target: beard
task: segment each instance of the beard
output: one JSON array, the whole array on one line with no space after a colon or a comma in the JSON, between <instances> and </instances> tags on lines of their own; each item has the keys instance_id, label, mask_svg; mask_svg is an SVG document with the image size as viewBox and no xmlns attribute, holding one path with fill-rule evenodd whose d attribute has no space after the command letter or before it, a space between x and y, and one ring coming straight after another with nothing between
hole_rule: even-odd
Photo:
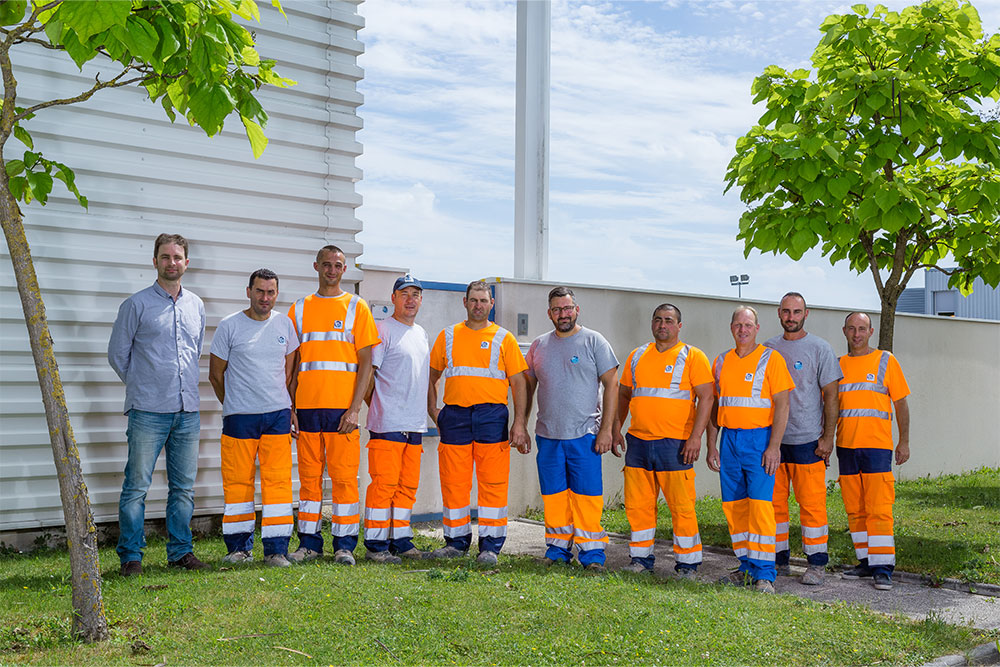
<instances>
[{"instance_id":1,"label":"beard","mask_svg":"<svg viewBox=\"0 0 1000 667\"><path fill-rule=\"evenodd\" d=\"M555 327L557 331L565 333L573 330L576 326L577 318L572 318L568 320L559 320L555 323Z\"/></svg>"},{"instance_id":2,"label":"beard","mask_svg":"<svg viewBox=\"0 0 1000 667\"><path fill-rule=\"evenodd\" d=\"M785 332L791 333L795 333L802 330L804 324L804 320L797 322L787 322L782 321L781 325Z\"/></svg>"}]
</instances>

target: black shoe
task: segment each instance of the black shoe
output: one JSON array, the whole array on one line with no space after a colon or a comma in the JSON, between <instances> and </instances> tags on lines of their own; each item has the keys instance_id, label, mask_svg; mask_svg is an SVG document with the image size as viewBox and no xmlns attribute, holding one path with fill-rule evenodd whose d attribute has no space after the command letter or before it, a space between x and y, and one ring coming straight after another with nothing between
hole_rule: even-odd
<instances>
[{"instance_id":1,"label":"black shoe","mask_svg":"<svg viewBox=\"0 0 1000 667\"><path fill-rule=\"evenodd\" d=\"M210 566L200 561L191 551L175 561L168 562L168 566L182 568L190 571L197 570L209 569Z\"/></svg>"},{"instance_id":2,"label":"black shoe","mask_svg":"<svg viewBox=\"0 0 1000 667\"><path fill-rule=\"evenodd\" d=\"M873 570L868 566L860 564L840 573L843 579L852 579L869 578L873 576Z\"/></svg>"},{"instance_id":3,"label":"black shoe","mask_svg":"<svg viewBox=\"0 0 1000 667\"><path fill-rule=\"evenodd\" d=\"M893 586L893 583L889 574L881 573L877 573L873 575L873 585L876 590L891 590Z\"/></svg>"},{"instance_id":4,"label":"black shoe","mask_svg":"<svg viewBox=\"0 0 1000 667\"><path fill-rule=\"evenodd\" d=\"M128 577L140 575L142 574L142 567L140 561L128 561L121 564L120 573L121 577Z\"/></svg>"}]
</instances>

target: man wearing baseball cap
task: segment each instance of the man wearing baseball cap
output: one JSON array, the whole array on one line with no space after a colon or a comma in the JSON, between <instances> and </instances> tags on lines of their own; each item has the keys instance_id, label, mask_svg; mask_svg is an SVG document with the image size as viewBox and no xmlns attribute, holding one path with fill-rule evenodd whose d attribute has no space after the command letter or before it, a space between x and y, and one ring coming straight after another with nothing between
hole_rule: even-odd
<instances>
[{"instance_id":1,"label":"man wearing baseball cap","mask_svg":"<svg viewBox=\"0 0 1000 667\"><path fill-rule=\"evenodd\" d=\"M367 422L370 438L367 445L370 482L366 493L364 514L366 559L379 563L400 563L402 558L421 558L425 555L413 546L410 519L419 481L422 447L422 434L426 432L426 399L429 376L429 346L426 331L414 321L422 302L422 284L409 274L395 280L391 297L394 308L393 316L376 324L381 342L373 348L372 359L374 373L368 396L369 410Z\"/></svg>"}]
</instances>

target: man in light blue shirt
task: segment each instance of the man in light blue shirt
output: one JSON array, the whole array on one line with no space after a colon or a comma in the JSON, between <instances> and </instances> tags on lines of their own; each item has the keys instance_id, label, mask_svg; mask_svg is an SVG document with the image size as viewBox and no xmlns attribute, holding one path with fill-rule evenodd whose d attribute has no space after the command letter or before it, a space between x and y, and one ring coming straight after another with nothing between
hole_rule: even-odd
<instances>
[{"instance_id":1,"label":"man in light blue shirt","mask_svg":"<svg viewBox=\"0 0 1000 667\"><path fill-rule=\"evenodd\" d=\"M168 486L166 514L168 565L192 570L208 567L193 555L190 523L194 506L193 487L198 465L200 426L199 397L199 359L205 332L206 319L203 302L197 295L181 288L181 278L188 265L188 241L178 234L161 234L155 239L153 264L157 271L157 280L153 285L129 297L120 306L108 346L108 362L126 385L125 413L128 417L128 454L119 506L120 535L117 549L120 559L122 577L142 574L141 562L145 546L144 525L145 500L156 461L161 451L165 448Z\"/></svg>"}]
</instances>

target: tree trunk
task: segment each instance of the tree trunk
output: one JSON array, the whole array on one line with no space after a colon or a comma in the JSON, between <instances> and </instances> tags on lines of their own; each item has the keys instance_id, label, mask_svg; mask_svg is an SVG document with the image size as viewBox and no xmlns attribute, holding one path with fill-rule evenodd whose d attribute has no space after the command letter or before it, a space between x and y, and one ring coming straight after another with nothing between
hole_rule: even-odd
<instances>
[{"instance_id":1,"label":"tree trunk","mask_svg":"<svg viewBox=\"0 0 1000 667\"><path fill-rule=\"evenodd\" d=\"M70 423L64 392L55 357L44 306L25 233L20 209L10 192L6 172L0 167L0 220L9 250L27 327L33 356L42 396L63 507L71 567L73 616L72 628L74 635L88 642L105 640L110 636L104 610L96 534L86 485L81 470L79 454Z\"/></svg>"},{"instance_id":2,"label":"tree trunk","mask_svg":"<svg viewBox=\"0 0 1000 667\"><path fill-rule=\"evenodd\" d=\"M899 294L902 290L883 290L881 297L881 309L879 329L879 341L878 348L882 350L892 351L893 345L894 327L896 310Z\"/></svg>"}]
</instances>

